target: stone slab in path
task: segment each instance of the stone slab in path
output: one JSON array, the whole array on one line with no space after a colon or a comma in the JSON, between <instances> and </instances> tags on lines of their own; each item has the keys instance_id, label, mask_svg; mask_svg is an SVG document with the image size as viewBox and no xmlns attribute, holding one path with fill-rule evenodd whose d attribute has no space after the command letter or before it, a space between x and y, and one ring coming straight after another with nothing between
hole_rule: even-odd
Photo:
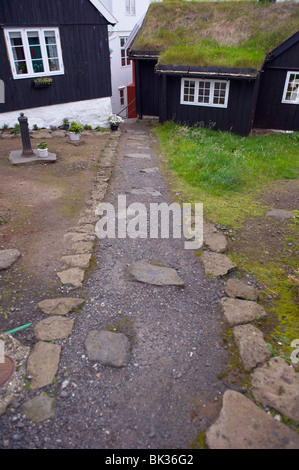
<instances>
[{"instance_id":1,"label":"stone slab in path","mask_svg":"<svg viewBox=\"0 0 299 470\"><path fill-rule=\"evenodd\" d=\"M81 287L84 279L84 272L82 269L78 268L71 268L64 271L58 272L57 271L57 276L58 276L62 284L67 285L69 285L75 288Z\"/></svg>"},{"instance_id":2,"label":"stone slab in path","mask_svg":"<svg viewBox=\"0 0 299 470\"><path fill-rule=\"evenodd\" d=\"M21 255L21 253L16 249L3 249L5 250L0 250L0 270L8 269L12 264L14 264Z\"/></svg>"},{"instance_id":3,"label":"stone slab in path","mask_svg":"<svg viewBox=\"0 0 299 470\"><path fill-rule=\"evenodd\" d=\"M273 357L265 366L255 369L252 375L251 383L253 387L252 392L256 400L261 403L270 406L290 419L299 423L299 374L295 371L293 367L288 364L280 357Z\"/></svg>"},{"instance_id":4,"label":"stone slab in path","mask_svg":"<svg viewBox=\"0 0 299 470\"><path fill-rule=\"evenodd\" d=\"M150 168L144 168L139 171L143 173L149 174L157 172L159 172L159 168L157 167L154 167Z\"/></svg>"},{"instance_id":5,"label":"stone slab in path","mask_svg":"<svg viewBox=\"0 0 299 470\"><path fill-rule=\"evenodd\" d=\"M134 280L139 282L161 286L171 285L180 286L184 286L184 281L180 277L175 269L166 267L159 265L153 264L147 261L138 261L128 266L125 271L125 277L130 280Z\"/></svg>"},{"instance_id":6,"label":"stone slab in path","mask_svg":"<svg viewBox=\"0 0 299 470\"><path fill-rule=\"evenodd\" d=\"M256 302L225 297L220 300L220 306L222 310L224 315L230 326L233 326L250 322L257 319L266 317L266 313L263 307Z\"/></svg>"},{"instance_id":7,"label":"stone slab in path","mask_svg":"<svg viewBox=\"0 0 299 470\"><path fill-rule=\"evenodd\" d=\"M51 315L65 315L74 309L82 305L86 301L82 298L78 298L64 297L66 298L46 299L38 303L38 307L45 313Z\"/></svg>"},{"instance_id":8,"label":"stone slab in path","mask_svg":"<svg viewBox=\"0 0 299 470\"><path fill-rule=\"evenodd\" d=\"M54 378L56 374L58 367L60 358L61 348L60 346L55 344L39 341L34 347L28 359L27 366L27 375L31 377L31 389L33 390L52 384Z\"/></svg>"},{"instance_id":9,"label":"stone slab in path","mask_svg":"<svg viewBox=\"0 0 299 470\"><path fill-rule=\"evenodd\" d=\"M237 279L232 278L227 281L225 288L225 292L228 297L238 298L246 300L257 301L258 299L258 294L257 290L253 287L238 279Z\"/></svg>"},{"instance_id":10,"label":"stone slab in path","mask_svg":"<svg viewBox=\"0 0 299 470\"><path fill-rule=\"evenodd\" d=\"M240 356L245 370L248 371L255 367L259 364L262 364L266 359L270 357L271 353L267 344L264 340L263 333L257 328L250 324L241 325L234 327L233 334L234 332L234 338L237 344L238 344Z\"/></svg>"},{"instance_id":11,"label":"stone slab in path","mask_svg":"<svg viewBox=\"0 0 299 470\"><path fill-rule=\"evenodd\" d=\"M280 219L286 219L294 217L294 213L292 213L292 212L280 209L272 209L266 213L266 216L274 217Z\"/></svg>"},{"instance_id":12,"label":"stone slab in path","mask_svg":"<svg viewBox=\"0 0 299 470\"><path fill-rule=\"evenodd\" d=\"M125 154L125 157L129 158L142 159L150 159L152 157L151 154L134 153L127 153L129 154Z\"/></svg>"},{"instance_id":13,"label":"stone slab in path","mask_svg":"<svg viewBox=\"0 0 299 470\"><path fill-rule=\"evenodd\" d=\"M23 412L31 421L35 423L39 423L44 421L55 416L54 405L54 398L49 397L46 393L42 392L41 394L25 402L22 406Z\"/></svg>"},{"instance_id":14,"label":"stone slab in path","mask_svg":"<svg viewBox=\"0 0 299 470\"><path fill-rule=\"evenodd\" d=\"M128 191L130 194L139 195L144 195L148 194L155 197L161 196L161 193L153 188L151 187L147 187L143 188L134 188Z\"/></svg>"},{"instance_id":15,"label":"stone slab in path","mask_svg":"<svg viewBox=\"0 0 299 470\"><path fill-rule=\"evenodd\" d=\"M44 341L50 341L58 339L64 339L70 336L75 322L71 319L63 316L51 316L37 323L34 328L34 332L37 338L38 339Z\"/></svg>"},{"instance_id":16,"label":"stone slab in path","mask_svg":"<svg viewBox=\"0 0 299 470\"><path fill-rule=\"evenodd\" d=\"M250 400L240 393L230 390L224 392L222 408L219 416L215 423L210 427L206 433L206 437L207 443L210 449L299 449L299 435L283 424L274 419L271 415L262 410Z\"/></svg>"},{"instance_id":17,"label":"stone slab in path","mask_svg":"<svg viewBox=\"0 0 299 470\"><path fill-rule=\"evenodd\" d=\"M208 252L207 251L202 253L202 254L199 258L201 263L204 265L205 273L210 275L217 276L225 275L231 271L236 267L231 260L227 256L220 253Z\"/></svg>"},{"instance_id":18,"label":"stone slab in path","mask_svg":"<svg viewBox=\"0 0 299 470\"><path fill-rule=\"evenodd\" d=\"M54 162L58 159L57 158L56 154L49 152L48 151L48 156L44 158L39 157L39 156L36 149L34 156L30 157L23 157L22 154L22 150L18 150L20 151L11 151L9 155L9 161L14 165L19 165L33 163L50 163Z\"/></svg>"},{"instance_id":19,"label":"stone slab in path","mask_svg":"<svg viewBox=\"0 0 299 470\"><path fill-rule=\"evenodd\" d=\"M123 333L119 333L102 330L92 330L89 334L85 342L89 360L93 361L97 361L107 366L118 367L124 367L130 362L130 344L128 338Z\"/></svg>"}]
</instances>

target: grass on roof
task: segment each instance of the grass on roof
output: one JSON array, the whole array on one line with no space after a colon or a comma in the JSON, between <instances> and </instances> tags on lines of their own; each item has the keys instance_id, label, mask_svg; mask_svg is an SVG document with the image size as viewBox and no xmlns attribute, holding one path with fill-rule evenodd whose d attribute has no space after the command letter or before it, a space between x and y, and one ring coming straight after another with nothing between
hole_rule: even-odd
<instances>
[{"instance_id":1,"label":"grass on roof","mask_svg":"<svg viewBox=\"0 0 299 470\"><path fill-rule=\"evenodd\" d=\"M298 30L299 26L299 5L294 2L281 3L245 2L201 2L195 1L189 2L165 1L151 4L142 28L133 46L134 50L160 51L159 64L170 65L216 66L247 68L259 68L266 54L275 48Z\"/></svg>"}]
</instances>

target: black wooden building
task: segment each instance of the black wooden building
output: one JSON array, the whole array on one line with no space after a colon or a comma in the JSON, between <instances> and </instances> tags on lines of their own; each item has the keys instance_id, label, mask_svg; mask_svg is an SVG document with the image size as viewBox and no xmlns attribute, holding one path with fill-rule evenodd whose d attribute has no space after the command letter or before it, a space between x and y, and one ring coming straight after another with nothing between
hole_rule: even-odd
<instances>
[{"instance_id":1,"label":"black wooden building","mask_svg":"<svg viewBox=\"0 0 299 470\"><path fill-rule=\"evenodd\" d=\"M249 134L253 127L268 129L299 130L299 31L289 37L270 52L265 53L264 60L259 68L245 68L205 66L206 67L173 64L169 65L161 64L159 60L161 52L156 50L138 50L138 43L133 43L130 54L135 63L136 107L139 118L146 116L158 116L161 123L170 120L184 124L209 126L217 130L224 130L245 136ZM158 9L158 4L151 7ZM284 8L279 6L273 8Z\"/></svg>"},{"instance_id":2,"label":"black wooden building","mask_svg":"<svg viewBox=\"0 0 299 470\"><path fill-rule=\"evenodd\" d=\"M5 102L0 105L0 116L8 116L11 111L45 107L78 102L111 97L111 84L110 57L108 39L108 24L115 24L116 20L100 0L0 0L0 78L5 84ZM69 108L71 113L72 104Z\"/></svg>"}]
</instances>

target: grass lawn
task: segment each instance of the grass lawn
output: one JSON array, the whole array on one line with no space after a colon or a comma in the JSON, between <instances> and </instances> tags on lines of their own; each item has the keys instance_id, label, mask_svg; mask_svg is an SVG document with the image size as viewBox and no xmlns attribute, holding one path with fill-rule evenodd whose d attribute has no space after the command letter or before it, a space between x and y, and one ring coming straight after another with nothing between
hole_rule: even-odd
<instances>
[{"instance_id":1,"label":"grass lawn","mask_svg":"<svg viewBox=\"0 0 299 470\"><path fill-rule=\"evenodd\" d=\"M265 215L271 205L262 198L262 194L273 194L281 187L298 178L299 133L276 134L242 137L229 133L198 127L189 128L169 122L155 128L167 166L168 178L174 186L176 193L180 193L180 202L203 202L205 219L229 228L235 240L230 242L228 254L238 265L241 274L246 272L254 276L262 287L261 300L270 315L265 332L274 354L290 355L290 344L293 339L299 338L298 292L299 271L297 261L299 244L298 237L299 212L294 210L294 218L282 221L273 221Z\"/></svg>"}]
</instances>

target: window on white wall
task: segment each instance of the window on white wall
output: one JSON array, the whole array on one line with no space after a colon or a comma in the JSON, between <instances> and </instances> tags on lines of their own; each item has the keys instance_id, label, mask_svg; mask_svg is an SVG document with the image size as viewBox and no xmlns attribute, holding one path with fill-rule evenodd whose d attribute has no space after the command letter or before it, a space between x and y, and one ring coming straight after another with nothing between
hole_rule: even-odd
<instances>
[{"instance_id":1,"label":"window on white wall","mask_svg":"<svg viewBox=\"0 0 299 470\"><path fill-rule=\"evenodd\" d=\"M120 106L124 106L125 104L125 89L126 88L122 87L120 88L119 89L119 94L120 102Z\"/></svg>"},{"instance_id":2,"label":"window on white wall","mask_svg":"<svg viewBox=\"0 0 299 470\"><path fill-rule=\"evenodd\" d=\"M128 56L128 52L129 52L125 47L125 42L126 44L127 37L121 37L120 40L121 59L121 66L125 66L130 65L130 60Z\"/></svg>"},{"instance_id":3,"label":"window on white wall","mask_svg":"<svg viewBox=\"0 0 299 470\"><path fill-rule=\"evenodd\" d=\"M36 77L43 75L55 75L64 73L61 46L58 28L25 28L21 29L5 29L5 36L8 53L14 78L17 79Z\"/></svg>"},{"instance_id":4,"label":"window on white wall","mask_svg":"<svg viewBox=\"0 0 299 470\"><path fill-rule=\"evenodd\" d=\"M136 15L135 0L125 0L125 11L126 15L130 15L132 16Z\"/></svg>"},{"instance_id":5,"label":"window on white wall","mask_svg":"<svg viewBox=\"0 0 299 470\"><path fill-rule=\"evenodd\" d=\"M282 99L282 103L295 104L299 104L299 72L293 72L289 71L287 73L284 90Z\"/></svg>"},{"instance_id":6,"label":"window on white wall","mask_svg":"<svg viewBox=\"0 0 299 470\"><path fill-rule=\"evenodd\" d=\"M219 80L193 79L187 79L183 78L181 82L181 104L185 104L203 106L222 107L226 108L227 107L229 92L229 81Z\"/></svg>"}]
</instances>

